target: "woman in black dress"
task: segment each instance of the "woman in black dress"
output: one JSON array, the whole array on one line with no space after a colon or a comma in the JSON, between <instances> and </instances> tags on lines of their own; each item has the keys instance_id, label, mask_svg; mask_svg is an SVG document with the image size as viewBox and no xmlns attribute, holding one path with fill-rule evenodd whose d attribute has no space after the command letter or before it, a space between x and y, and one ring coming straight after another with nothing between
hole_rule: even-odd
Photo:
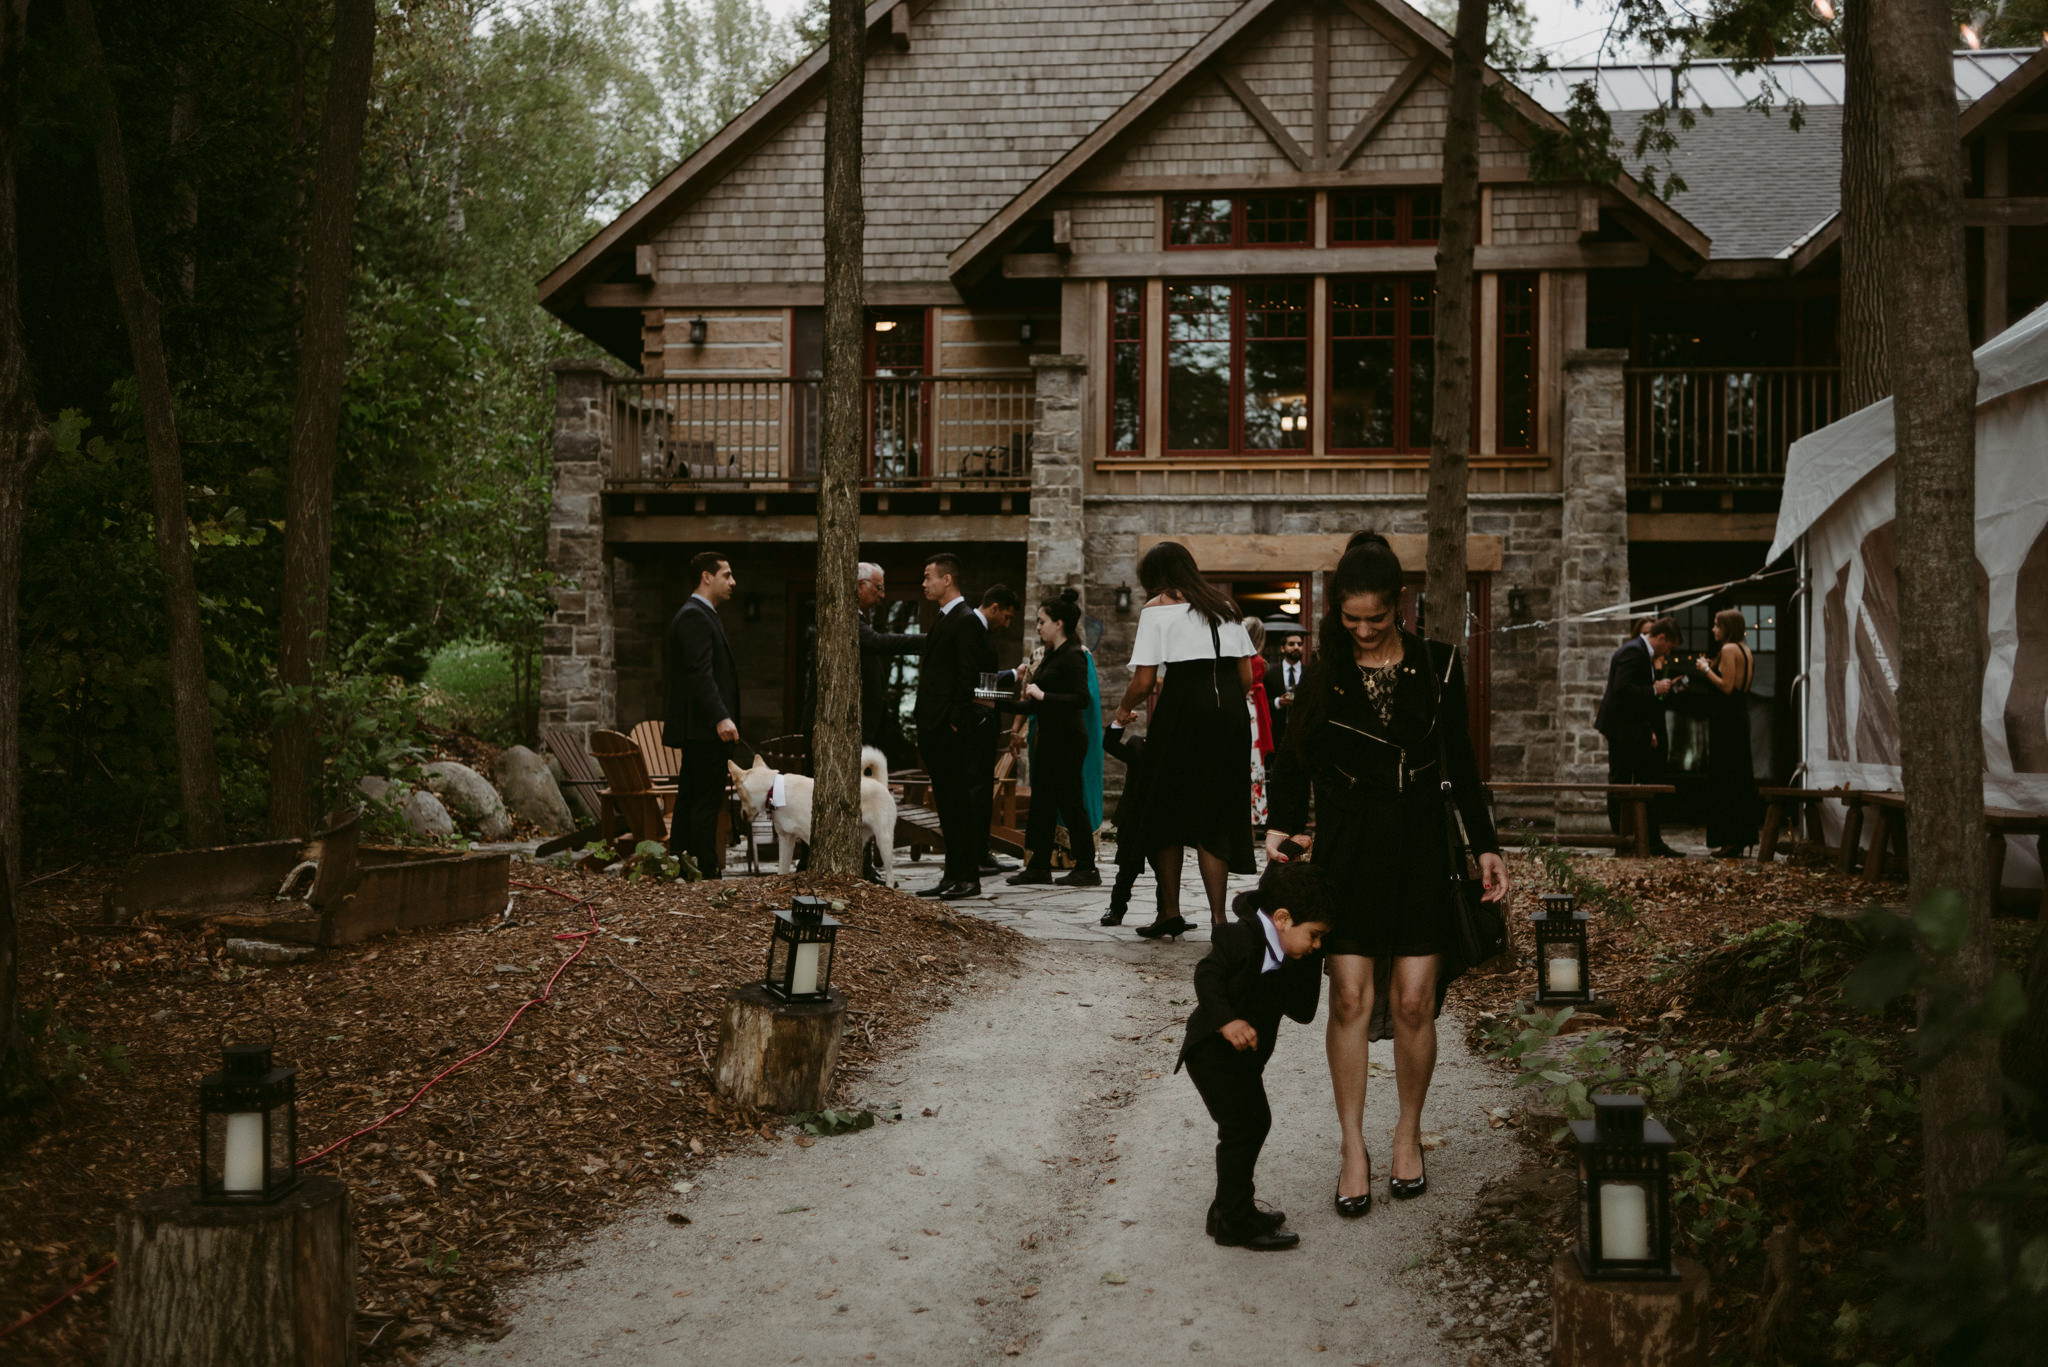
<instances>
[{"instance_id":1,"label":"woman in black dress","mask_svg":"<svg viewBox=\"0 0 2048 1367\"><path fill-rule=\"evenodd\" d=\"M1131 662L1133 676L1119 707L1117 721L1127 726L1164 671L1164 682L1150 718L1144 761L1147 798L1139 831L1118 836L1141 839L1160 882L1160 917L1136 932L1144 938L1177 937L1190 927L1179 913L1179 886L1185 847L1195 846L1213 924L1223 923L1227 875L1255 873L1250 817L1250 721L1245 698L1252 685L1252 647L1234 600L1203 578L1190 553L1178 543L1162 542L1145 553L1138 574L1151 602L1142 611Z\"/></svg>"},{"instance_id":2,"label":"woman in black dress","mask_svg":"<svg viewBox=\"0 0 2048 1367\"><path fill-rule=\"evenodd\" d=\"M1371 1039L1394 1035L1399 1108L1389 1193L1399 1200L1422 1195L1428 1185L1421 1144L1422 1112L1436 1057L1435 1017L1449 983L1467 966L1457 959L1442 771L1447 760L1451 790L1491 902L1505 899L1509 880L1481 789L1467 722L1467 700L1460 651L1413 636L1397 625L1403 574L1398 560L1383 538L1374 537L1344 555L1333 576L1316 656L1298 689L1286 738L1269 781L1268 857L1287 858L1281 844L1293 840L1333 874L1340 922L1323 944L1331 983L1331 1014L1325 1034L1343 1142L1335 1208L1346 1217L1369 1211L1373 1175L1362 1126ZM1313 797L1317 829L1312 844L1304 834Z\"/></svg>"},{"instance_id":3,"label":"woman in black dress","mask_svg":"<svg viewBox=\"0 0 2048 1367\"><path fill-rule=\"evenodd\" d=\"M1091 698L1088 682L1089 661L1077 635L1079 619L1078 596L1071 589L1037 609L1037 631L1046 653L1019 701L997 704L1001 709L1039 716L1039 736L1032 757L1032 801L1025 834L1031 860L1025 869L1005 880L1011 885L1057 884L1095 888L1101 882L1095 861L1092 822L1087 808L1083 774L1091 733L1100 718L1088 715ZM1050 868L1057 824L1066 826L1076 867L1055 880Z\"/></svg>"},{"instance_id":4,"label":"woman in black dress","mask_svg":"<svg viewBox=\"0 0 2048 1367\"><path fill-rule=\"evenodd\" d=\"M1716 658L1698 657L1698 679L1720 695L1710 698L1708 764L1709 812L1706 835L1713 857L1737 858L1758 840L1760 820L1752 763L1748 695L1754 680L1754 656L1744 643L1746 620L1738 609L1717 612L1712 626L1718 653Z\"/></svg>"}]
</instances>

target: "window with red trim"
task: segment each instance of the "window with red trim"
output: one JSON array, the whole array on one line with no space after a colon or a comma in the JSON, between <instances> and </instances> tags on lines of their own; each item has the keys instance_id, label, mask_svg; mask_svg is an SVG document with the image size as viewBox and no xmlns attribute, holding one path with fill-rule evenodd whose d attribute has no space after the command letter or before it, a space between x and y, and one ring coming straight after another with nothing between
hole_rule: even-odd
<instances>
[{"instance_id":1,"label":"window with red trim","mask_svg":"<svg viewBox=\"0 0 2048 1367\"><path fill-rule=\"evenodd\" d=\"M1313 243L1313 198L1309 196L1278 196L1171 198L1167 201L1169 248L1181 249L1244 247L1306 247Z\"/></svg>"},{"instance_id":2,"label":"window with red trim","mask_svg":"<svg viewBox=\"0 0 2048 1367\"><path fill-rule=\"evenodd\" d=\"M1167 448L1174 451L1215 453L1306 450L1309 444L1309 313L1311 284L1306 280L1259 280L1242 282L1170 282L1168 288L1166 387Z\"/></svg>"},{"instance_id":3,"label":"window with red trim","mask_svg":"<svg viewBox=\"0 0 2048 1367\"><path fill-rule=\"evenodd\" d=\"M1143 451L1144 369L1144 308L1145 286L1138 282L1122 282L1110 286L1110 450L1115 453L1135 453Z\"/></svg>"},{"instance_id":4,"label":"window with red trim","mask_svg":"<svg viewBox=\"0 0 2048 1367\"><path fill-rule=\"evenodd\" d=\"M1537 366L1537 278L1532 275L1500 275L1499 330L1497 345L1499 411L1496 430L1496 450L1503 453L1528 452L1536 450Z\"/></svg>"},{"instance_id":5,"label":"window with red trim","mask_svg":"<svg viewBox=\"0 0 2048 1367\"><path fill-rule=\"evenodd\" d=\"M1435 295L1434 276L1333 278L1330 285L1329 449L1341 452L1425 452L1429 449L1433 391L1433 326Z\"/></svg>"},{"instance_id":6,"label":"window with red trim","mask_svg":"<svg viewBox=\"0 0 2048 1367\"><path fill-rule=\"evenodd\" d=\"M1389 246L1431 244L1438 239L1441 227L1441 191L1433 188L1365 191L1353 193L1334 193L1330 196L1331 228L1330 239L1332 246Z\"/></svg>"}]
</instances>

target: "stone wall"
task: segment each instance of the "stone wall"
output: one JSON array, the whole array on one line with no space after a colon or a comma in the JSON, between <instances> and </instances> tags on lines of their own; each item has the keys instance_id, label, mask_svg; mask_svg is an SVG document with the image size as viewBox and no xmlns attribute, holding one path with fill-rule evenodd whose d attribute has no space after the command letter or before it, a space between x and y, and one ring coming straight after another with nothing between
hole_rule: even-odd
<instances>
[{"instance_id":1,"label":"stone wall","mask_svg":"<svg viewBox=\"0 0 2048 1367\"><path fill-rule=\"evenodd\" d=\"M1569 493L1564 507L1561 594L1555 611L1563 619L1629 599L1624 388L1622 370L1629 354L1623 349L1574 350L1565 357L1565 403L1564 484ZM1605 687L1609 660L1627 627L1626 621L1605 618L1589 622L1563 622L1559 628L1557 703L1560 720L1556 782L1605 783L1607 775L1607 743L1594 729L1594 718ZM1559 829L1595 830L1605 828L1605 801L1591 795L1572 795L1558 801Z\"/></svg>"},{"instance_id":2,"label":"stone wall","mask_svg":"<svg viewBox=\"0 0 2048 1367\"><path fill-rule=\"evenodd\" d=\"M1032 438L1032 484L1024 593L1024 625L1029 626L1034 605L1069 587L1084 590L1084 602L1102 602L1086 594L1083 542L1082 457L1082 410L1086 359L1078 355L1033 355L1035 423Z\"/></svg>"},{"instance_id":3,"label":"stone wall","mask_svg":"<svg viewBox=\"0 0 2048 1367\"><path fill-rule=\"evenodd\" d=\"M608 425L604 422L604 365L593 361L555 362L554 488L548 532L549 564L563 581L552 593L553 607L544 629L539 718L543 726L567 726L586 741L590 730L614 726L616 689L610 564L604 541L602 487L610 461Z\"/></svg>"}]
</instances>

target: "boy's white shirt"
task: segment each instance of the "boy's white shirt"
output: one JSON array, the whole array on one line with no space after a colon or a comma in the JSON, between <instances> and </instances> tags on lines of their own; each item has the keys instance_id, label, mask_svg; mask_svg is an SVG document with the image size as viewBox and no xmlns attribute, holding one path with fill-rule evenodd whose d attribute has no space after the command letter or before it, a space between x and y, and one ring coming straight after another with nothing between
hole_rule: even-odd
<instances>
[{"instance_id":1,"label":"boy's white shirt","mask_svg":"<svg viewBox=\"0 0 2048 1367\"><path fill-rule=\"evenodd\" d=\"M1274 971L1286 963L1286 957L1280 943L1277 927L1264 910L1255 913L1264 938L1265 952L1261 970L1262 974Z\"/></svg>"}]
</instances>

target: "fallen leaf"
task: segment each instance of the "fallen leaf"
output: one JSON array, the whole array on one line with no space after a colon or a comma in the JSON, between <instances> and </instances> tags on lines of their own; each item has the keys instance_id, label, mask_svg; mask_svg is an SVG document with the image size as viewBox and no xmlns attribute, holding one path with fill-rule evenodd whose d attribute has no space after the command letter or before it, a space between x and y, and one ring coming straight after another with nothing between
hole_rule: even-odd
<instances>
[{"instance_id":1,"label":"fallen leaf","mask_svg":"<svg viewBox=\"0 0 2048 1367\"><path fill-rule=\"evenodd\" d=\"M812 1147L816 1141L812 1136L801 1134L795 1137L795 1143L797 1147L802 1148Z\"/></svg>"},{"instance_id":2,"label":"fallen leaf","mask_svg":"<svg viewBox=\"0 0 2048 1367\"><path fill-rule=\"evenodd\" d=\"M671 1184L670 1191L680 1195L686 1195L694 1189L694 1183L687 1180L679 1180Z\"/></svg>"},{"instance_id":3,"label":"fallen leaf","mask_svg":"<svg viewBox=\"0 0 2048 1367\"><path fill-rule=\"evenodd\" d=\"M926 1228L921 1231L927 1236L940 1237L940 1231L933 1229Z\"/></svg>"},{"instance_id":4,"label":"fallen leaf","mask_svg":"<svg viewBox=\"0 0 2048 1367\"><path fill-rule=\"evenodd\" d=\"M690 1296L695 1293L693 1289L677 1290L672 1294L672 1298L685 1298Z\"/></svg>"},{"instance_id":5,"label":"fallen leaf","mask_svg":"<svg viewBox=\"0 0 2048 1367\"><path fill-rule=\"evenodd\" d=\"M691 1217L680 1212L668 1212L665 1217L669 1223L679 1226L686 1226L692 1223Z\"/></svg>"},{"instance_id":6,"label":"fallen leaf","mask_svg":"<svg viewBox=\"0 0 2048 1367\"><path fill-rule=\"evenodd\" d=\"M1428 1132L1420 1135L1420 1147L1425 1150L1436 1150L1441 1148L1445 1142L1443 1135L1439 1132Z\"/></svg>"},{"instance_id":7,"label":"fallen leaf","mask_svg":"<svg viewBox=\"0 0 2048 1367\"><path fill-rule=\"evenodd\" d=\"M1113 1271L1104 1273L1101 1279L1103 1283L1113 1285L1125 1285L1129 1280L1127 1274L1119 1271Z\"/></svg>"},{"instance_id":8,"label":"fallen leaf","mask_svg":"<svg viewBox=\"0 0 2048 1367\"><path fill-rule=\"evenodd\" d=\"M839 1289L835 1287L815 1294L814 1298L820 1300L828 1299L836 1295Z\"/></svg>"},{"instance_id":9,"label":"fallen leaf","mask_svg":"<svg viewBox=\"0 0 2048 1367\"><path fill-rule=\"evenodd\" d=\"M1003 1350L1003 1356L1021 1356L1025 1346L1025 1340L1019 1339L1005 1346Z\"/></svg>"},{"instance_id":10,"label":"fallen leaf","mask_svg":"<svg viewBox=\"0 0 2048 1367\"><path fill-rule=\"evenodd\" d=\"M700 1156L704 1154L705 1150L701 1139L693 1138L689 1142L689 1148L692 1154Z\"/></svg>"},{"instance_id":11,"label":"fallen leaf","mask_svg":"<svg viewBox=\"0 0 2048 1367\"><path fill-rule=\"evenodd\" d=\"M1039 1294L1040 1287L1034 1285L1024 1288L1020 1293L1020 1299L1029 1299Z\"/></svg>"},{"instance_id":12,"label":"fallen leaf","mask_svg":"<svg viewBox=\"0 0 2048 1367\"><path fill-rule=\"evenodd\" d=\"M990 1298L984 1297L976 1297L973 1302L978 1306L987 1306L990 1302Z\"/></svg>"},{"instance_id":13,"label":"fallen leaf","mask_svg":"<svg viewBox=\"0 0 2048 1367\"><path fill-rule=\"evenodd\" d=\"M926 1175L925 1171L921 1166L912 1165L907 1168L909 1175L917 1176L921 1177Z\"/></svg>"}]
</instances>

